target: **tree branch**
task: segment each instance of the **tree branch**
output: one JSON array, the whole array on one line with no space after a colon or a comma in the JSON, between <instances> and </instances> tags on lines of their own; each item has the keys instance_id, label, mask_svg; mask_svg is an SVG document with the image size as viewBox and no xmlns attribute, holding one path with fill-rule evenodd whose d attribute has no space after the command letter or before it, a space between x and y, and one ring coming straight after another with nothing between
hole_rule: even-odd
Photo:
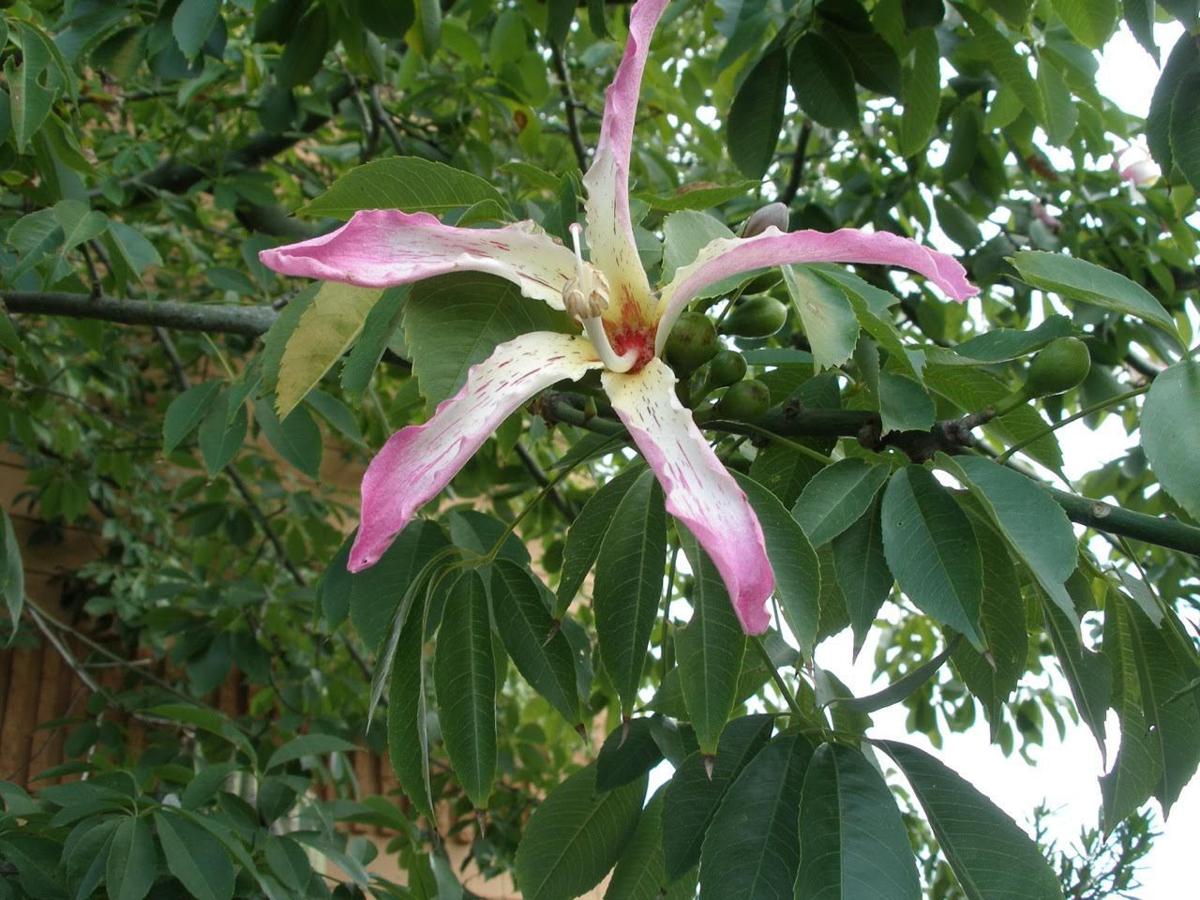
<instances>
[{"instance_id":1,"label":"tree branch","mask_svg":"<svg viewBox=\"0 0 1200 900\"><path fill-rule=\"evenodd\" d=\"M576 112L576 103L567 68L559 49L551 45L552 62L558 79L563 100L567 129L576 158L581 170L586 172L589 167L589 157L580 132Z\"/></svg>"},{"instance_id":2,"label":"tree branch","mask_svg":"<svg viewBox=\"0 0 1200 900\"><path fill-rule=\"evenodd\" d=\"M0 291L0 303L11 313L94 319L130 325L158 326L175 330L219 332L254 337L266 333L279 314L269 307L122 299L105 296L94 298L86 294L61 292L20 292Z\"/></svg>"},{"instance_id":3,"label":"tree branch","mask_svg":"<svg viewBox=\"0 0 1200 900\"><path fill-rule=\"evenodd\" d=\"M795 198L802 183L803 171L806 159L807 147L812 131L812 125L811 120L805 119L800 129L787 184L780 196L780 202L789 207Z\"/></svg>"}]
</instances>

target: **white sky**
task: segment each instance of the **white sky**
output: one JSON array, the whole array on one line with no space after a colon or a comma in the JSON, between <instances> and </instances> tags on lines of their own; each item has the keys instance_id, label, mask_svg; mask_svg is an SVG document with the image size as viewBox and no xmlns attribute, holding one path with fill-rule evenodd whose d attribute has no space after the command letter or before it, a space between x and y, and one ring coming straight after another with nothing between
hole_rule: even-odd
<instances>
[{"instance_id":1,"label":"white sky","mask_svg":"<svg viewBox=\"0 0 1200 900\"><path fill-rule=\"evenodd\" d=\"M873 737L903 740L928 750L976 786L1028 831L1033 810L1043 801L1054 814L1048 822L1051 837L1063 848L1074 845L1082 828L1097 825L1101 803L1098 779L1104 772L1100 754L1090 731L1082 724L1069 724L1066 740L1059 740L1054 723L1046 721L1043 747L1030 750L1037 766L1029 766L1018 754L1008 757L989 742L988 729L980 711L976 726L964 733L944 733L943 748L935 749L923 737L906 732L904 707L893 707L874 714ZM1157 802L1152 800L1160 833L1139 872L1143 887L1133 895L1146 898L1172 898L1195 894L1195 862L1200 839L1200 779L1192 779L1173 808L1169 823L1162 823ZM1099 92L1131 113L1145 116L1158 75L1154 62L1123 25L1101 54L1097 85ZM1074 479L1118 457L1137 442L1137 435L1127 436L1117 417L1109 417L1098 431L1091 431L1081 420L1058 431L1069 478ZM816 664L836 674L859 697L883 688L882 682L873 682L875 637L869 637L856 662L852 662L852 640L849 630L824 642L816 651ZM1156 25L1155 35L1163 60L1183 30L1178 24ZM1115 757L1120 740L1114 714L1109 713L1107 743L1109 765ZM663 763L652 774L651 791L671 777L671 768ZM1061 694L1068 694L1066 682L1055 672L1054 685Z\"/></svg>"}]
</instances>

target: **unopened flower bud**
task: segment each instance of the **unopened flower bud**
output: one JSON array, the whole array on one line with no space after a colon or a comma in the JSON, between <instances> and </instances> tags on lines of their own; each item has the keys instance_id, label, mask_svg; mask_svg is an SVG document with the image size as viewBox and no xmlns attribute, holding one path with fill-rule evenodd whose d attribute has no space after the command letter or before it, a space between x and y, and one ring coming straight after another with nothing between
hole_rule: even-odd
<instances>
[{"instance_id":1,"label":"unopened flower bud","mask_svg":"<svg viewBox=\"0 0 1200 900\"><path fill-rule=\"evenodd\" d=\"M789 214L788 207L780 202L774 202L761 208L751 215L743 225L741 237L748 238L762 234L768 227L774 227L783 232L788 231L789 221Z\"/></svg>"}]
</instances>

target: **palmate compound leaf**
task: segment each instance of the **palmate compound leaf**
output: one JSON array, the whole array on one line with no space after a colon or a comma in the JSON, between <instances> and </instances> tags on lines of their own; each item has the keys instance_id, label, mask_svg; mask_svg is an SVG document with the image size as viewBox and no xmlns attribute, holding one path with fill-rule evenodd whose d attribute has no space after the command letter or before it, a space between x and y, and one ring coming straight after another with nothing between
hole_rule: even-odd
<instances>
[{"instance_id":1,"label":"palmate compound leaf","mask_svg":"<svg viewBox=\"0 0 1200 900\"><path fill-rule=\"evenodd\" d=\"M494 784L498 762L496 707L498 686L492 638L487 586L476 571L468 570L451 585L438 634L434 662L434 683L442 737L456 775L474 806L481 809L486 807Z\"/></svg>"},{"instance_id":2,"label":"palmate compound leaf","mask_svg":"<svg viewBox=\"0 0 1200 900\"><path fill-rule=\"evenodd\" d=\"M711 754L716 752L719 738L735 702L746 642L724 584L715 566L690 533L680 527L680 542L694 573L692 600L693 614L687 625L675 631L676 653L684 699L690 721L702 752Z\"/></svg>"},{"instance_id":3,"label":"palmate compound leaf","mask_svg":"<svg viewBox=\"0 0 1200 900\"><path fill-rule=\"evenodd\" d=\"M794 895L810 900L834 900L875 897L902 900L921 897L915 861L905 826L891 793L879 772L856 748L826 742L815 751L804 780L800 811L800 839L801 859Z\"/></svg>"},{"instance_id":4,"label":"palmate compound leaf","mask_svg":"<svg viewBox=\"0 0 1200 900\"><path fill-rule=\"evenodd\" d=\"M667 785L664 800L664 816L672 826L663 833L664 861L668 877L673 881L695 867L699 861L705 833L726 791L749 761L754 758L770 738L773 727L773 718L766 715L750 715L731 720L721 735L710 777L704 756L698 751L688 756Z\"/></svg>"},{"instance_id":5,"label":"palmate compound leaf","mask_svg":"<svg viewBox=\"0 0 1200 900\"><path fill-rule=\"evenodd\" d=\"M802 784L814 749L804 737L785 733L773 739L750 761L726 792L704 837L700 864L701 900L791 900L800 854L798 823Z\"/></svg>"},{"instance_id":6,"label":"palmate compound leaf","mask_svg":"<svg viewBox=\"0 0 1200 900\"><path fill-rule=\"evenodd\" d=\"M895 761L908 781L923 809L940 847L968 898L979 900L1006 898L1013 900L1056 900L1063 896L1056 875L1028 835L1002 811L970 784L929 754L914 747L893 741L878 741L878 745Z\"/></svg>"},{"instance_id":7,"label":"palmate compound leaf","mask_svg":"<svg viewBox=\"0 0 1200 900\"><path fill-rule=\"evenodd\" d=\"M517 884L525 900L570 900L594 887L621 857L639 821L647 784L645 775L605 793L596 788L596 767L593 763L576 772L552 790L535 810L526 827L516 857Z\"/></svg>"},{"instance_id":8,"label":"palmate compound leaf","mask_svg":"<svg viewBox=\"0 0 1200 900\"><path fill-rule=\"evenodd\" d=\"M666 516L662 492L651 471L642 472L621 500L603 540L597 560L593 606L601 657L621 700L623 711L628 715L636 701L652 629L662 595L663 563L666 553Z\"/></svg>"},{"instance_id":9,"label":"palmate compound leaf","mask_svg":"<svg viewBox=\"0 0 1200 900\"><path fill-rule=\"evenodd\" d=\"M946 489L940 485L929 471L917 465L909 465L893 475L883 495L882 512L882 534L887 561L902 590L926 614L963 634L979 650L984 649L983 637L978 624L982 594L982 565L980 551L966 515Z\"/></svg>"}]
</instances>

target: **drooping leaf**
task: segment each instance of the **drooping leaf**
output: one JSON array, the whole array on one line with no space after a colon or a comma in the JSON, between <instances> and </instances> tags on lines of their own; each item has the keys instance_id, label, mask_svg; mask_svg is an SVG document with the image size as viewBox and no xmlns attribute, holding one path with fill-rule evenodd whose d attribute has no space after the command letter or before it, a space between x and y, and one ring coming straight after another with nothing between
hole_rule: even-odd
<instances>
[{"instance_id":1,"label":"drooping leaf","mask_svg":"<svg viewBox=\"0 0 1200 900\"><path fill-rule=\"evenodd\" d=\"M145 819L131 816L124 819L114 833L109 848L106 870L106 888L110 900L142 900L149 892L156 878L158 861L151 831Z\"/></svg>"},{"instance_id":2,"label":"drooping leaf","mask_svg":"<svg viewBox=\"0 0 1200 900\"><path fill-rule=\"evenodd\" d=\"M355 341L341 372L341 384L348 397L352 399L360 398L366 391L372 375L379 364L401 324L404 305L408 296L408 286L384 290L378 302L372 306L365 319L359 339Z\"/></svg>"},{"instance_id":3,"label":"drooping leaf","mask_svg":"<svg viewBox=\"0 0 1200 900\"><path fill-rule=\"evenodd\" d=\"M1053 0L1053 8L1076 39L1086 46L1096 50L1102 47L1112 33L1118 21L1118 9L1117 0Z\"/></svg>"},{"instance_id":4,"label":"drooping leaf","mask_svg":"<svg viewBox=\"0 0 1200 900\"><path fill-rule=\"evenodd\" d=\"M315 733L310 733L296 737L279 747L273 752L266 765L265 772L306 756L319 756L335 752L347 752L355 749L355 745L347 740L331 735Z\"/></svg>"},{"instance_id":5,"label":"drooping leaf","mask_svg":"<svg viewBox=\"0 0 1200 900\"><path fill-rule=\"evenodd\" d=\"M908 157L920 152L928 144L936 128L940 103L940 54L936 34L932 28L923 28L908 32L907 39L913 46L913 57L911 65L905 66L902 83L902 100L904 105L899 132L899 144L901 155Z\"/></svg>"},{"instance_id":6,"label":"drooping leaf","mask_svg":"<svg viewBox=\"0 0 1200 900\"><path fill-rule=\"evenodd\" d=\"M557 595L555 614L561 616L580 590L600 551L601 544L620 503L642 470L639 466L629 466L598 489L588 500L570 527L564 547L562 569Z\"/></svg>"},{"instance_id":7,"label":"drooping leaf","mask_svg":"<svg viewBox=\"0 0 1200 900\"><path fill-rule=\"evenodd\" d=\"M813 351L813 357L817 370L836 367L847 361L853 353L859 332L858 320L844 291L802 266L783 266L782 270L786 287Z\"/></svg>"},{"instance_id":8,"label":"drooping leaf","mask_svg":"<svg viewBox=\"0 0 1200 900\"><path fill-rule=\"evenodd\" d=\"M526 900L566 900L586 892L596 885L620 858L638 823L647 784L645 775L611 791L599 792L596 787L596 768L594 764L579 770L553 789L536 808L525 829L516 856L517 885Z\"/></svg>"},{"instance_id":9,"label":"drooping leaf","mask_svg":"<svg viewBox=\"0 0 1200 900\"><path fill-rule=\"evenodd\" d=\"M801 109L815 121L829 128L851 130L858 125L859 113L852 69L846 58L836 45L817 32L809 31L802 35L793 47L790 56L790 81Z\"/></svg>"},{"instance_id":10,"label":"drooping leaf","mask_svg":"<svg viewBox=\"0 0 1200 900\"><path fill-rule=\"evenodd\" d=\"M344 573L347 580L349 617L365 646L378 653L390 633L395 616L407 589L420 571L447 544L443 531L434 523L423 519L413 522L400 534L375 565L357 573Z\"/></svg>"},{"instance_id":11,"label":"drooping leaf","mask_svg":"<svg viewBox=\"0 0 1200 900\"><path fill-rule=\"evenodd\" d=\"M692 617L686 626L675 630L675 647L684 698L689 718L703 753L715 753L720 735L736 700L739 676L746 647L746 640L721 577L711 560L687 530L680 527L680 542L693 571Z\"/></svg>"},{"instance_id":12,"label":"drooping leaf","mask_svg":"<svg viewBox=\"0 0 1200 900\"><path fill-rule=\"evenodd\" d=\"M1151 467L1166 491L1194 518L1200 520L1200 455L1195 451L1200 444L1200 364L1184 360L1167 368L1155 378L1146 397L1141 418L1141 443Z\"/></svg>"},{"instance_id":13,"label":"drooping leaf","mask_svg":"<svg viewBox=\"0 0 1200 900\"><path fill-rule=\"evenodd\" d=\"M219 381L207 381L189 388L174 398L168 407L163 422L163 454L170 454L195 430L216 401L221 385Z\"/></svg>"},{"instance_id":14,"label":"drooping leaf","mask_svg":"<svg viewBox=\"0 0 1200 900\"><path fill-rule=\"evenodd\" d=\"M25 603L25 583L24 568L20 549L11 520L6 510L0 508L0 597L6 608L15 633Z\"/></svg>"},{"instance_id":15,"label":"drooping leaf","mask_svg":"<svg viewBox=\"0 0 1200 900\"><path fill-rule=\"evenodd\" d=\"M183 0L176 9L172 22L172 32L180 50L186 58L191 59L200 51L219 18L222 0Z\"/></svg>"},{"instance_id":16,"label":"drooping leaf","mask_svg":"<svg viewBox=\"0 0 1200 900\"><path fill-rule=\"evenodd\" d=\"M640 475L619 503L597 557L593 606L601 657L621 700L623 709L627 714L635 704L651 633L662 595L663 568L666 551L666 516L661 489L652 472L647 470Z\"/></svg>"},{"instance_id":17,"label":"drooping leaf","mask_svg":"<svg viewBox=\"0 0 1200 900\"><path fill-rule=\"evenodd\" d=\"M164 854L168 871L198 900L229 900L233 895L235 874L228 852L211 834L182 817L163 813L154 813L155 826Z\"/></svg>"},{"instance_id":18,"label":"drooping leaf","mask_svg":"<svg viewBox=\"0 0 1200 900\"><path fill-rule=\"evenodd\" d=\"M881 520L881 501L877 498L860 518L831 542L831 546L834 568L854 637L854 653L858 653L883 603L890 593L894 580L886 559L883 543Z\"/></svg>"},{"instance_id":19,"label":"drooping leaf","mask_svg":"<svg viewBox=\"0 0 1200 900\"><path fill-rule=\"evenodd\" d=\"M267 401L261 398L254 403L255 418L268 442L284 459L312 479L319 478L323 447L320 430L305 406L296 408L281 422Z\"/></svg>"},{"instance_id":20,"label":"drooping leaf","mask_svg":"<svg viewBox=\"0 0 1200 900\"><path fill-rule=\"evenodd\" d=\"M394 208L410 213L421 211L440 213L490 200L504 206L503 198L493 185L476 175L441 163L415 157L391 157L367 163L351 170L339 178L326 190L299 211L303 215L348 218L355 212L364 209Z\"/></svg>"},{"instance_id":21,"label":"drooping leaf","mask_svg":"<svg viewBox=\"0 0 1200 900\"><path fill-rule=\"evenodd\" d=\"M1073 331L1069 317L1056 314L1047 317L1044 321L1032 329L1024 330L1005 328L994 328L959 344L953 349L958 355L983 362L1000 362L1017 359L1037 351L1055 339L1071 335Z\"/></svg>"},{"instance_id":22,"label":"drooping leaf","mask_svg":"<svg viewBox=\"0 0 1200 900\"><path fill-rule=\"evenodd\" d=\"M642 776L655 766L662 758L662 753L653 737L652 719L648 717L635 717L620 725L606 737L596 760L596 789L601 793L629 783Z\"/></svg>"},{"instance_id":23,"label":"drooping leaf","mask_svg":"<svg viewBox=\"0 0 1200 900\"><path fill-rule=\"evenodd\" d=\"M1147 144L1153 158L1165 173L1169 173L1174 165L1171 135L1174 103L1184 81L1200 62L1200 45L1192 34L1183 33L1179 38L1171 51L1153 92L1147 116L1145 129Z\"/></svg>"},{"instance_id":24,"label":"drooping leaf","mask_svg":"<svg viewBox=\"0 0 1200 900\"><path fill-rule=\"evenodd\" d=\"M567 721L573 724L582 721L572 650L558 623L551 616L543 599L543 589L535 580L535 576L524 567L507 560L499 559L492 565L491 594L496 627L506 650L521 674Z\"/></svg>"},{"instance_id":25,"label":"drooping leaf","mask_svg":"<svg viewBox=\"0 0 1200 900\"><path fill-rule=\"evenodd\" d=\"M1104 722L1111 695L1111 676L1109 660L1084 646L1080 637L1078 622L1053 603L1043 602L1043 609L1047 629L1080 717L1094 734L1103 756L1104 748L1105 726Z\"/></svg>"},{"instance_id":26,"label":"drooping leaf","mask_svg":"<svg viewBox=\"0 0 1200 900\"><path fill-rule=\"evenodd\" d=\"M982 588L982 567L980 551L965 513L929 471L919 466L911 465L894 473L884 493L882 504L882 532L886 559L901 588L919 608L935 619L962 633L979 649L983 650L983 638L978 625Z\"/></svg>"},{"instance_id":27,"label":"drooping leaf","mask_svg":"<svg viewBox=\"0 0 1200 900\"><path fill-rule=\"evenodd\" d=\"M768 556L775 576L775 589L785 620L803 650L809 654L815 645L819 616L821 577L819 561L804 531L775 495L753 479L735 473L738 483L745 492L762 528Z\"/></svg>"},{"instance_id":28,"label":"drooping leaf","mask_svg":"<svg viewBox=\"0 0 1200 900\"><path fill-rule=\"evenodd\" d=\"M734 719L727 724L720 738L710 778L704 756L698 751L687 757L668 784L664 798L664 815L671 826L663 835L664 858L667 876L673 881L696 866L700 859L702 844L710 822L727 789L749 761L754 758L770 737L773 726L772 717L764 715L752 715Z\"/></svg>"},{"instance_id":29,"label":"drooping leaf","mask_svg":"<svg viewBox=\"0 0 1200 900\"><path fill-rule=\"evenodd\" d=\"M427 679L424 657L424 594L420 591L399 634L390 675L387 728L388 756L401 788L417 809L430 818L434 816L429 775L429 747Z\"/></svg>"},{"instance_id":30,"label":"drooping leaf","mask_svg":"<svg viewBox=\"0 0 1200 900\"><path fill-rule=\"evenodd\" d=\"M923 750L893 741L879 741L878 745L894 760L906 777L923 809L940 847L967 896L973 900L998 897L1019 897L1025 900L1054 900L1063 896L1057 877L1032 840L1002 811L964 779Z\"/></svg>"},{"instance_id":31,"label":"drooping leaf","mask_svg":"<svg viewBox=\"0 0 1200 900\"><path fill-rule=\"evenodd\" d=\"M468 571L451 586L438 635L434 663L434 681L442 736L457 778L476 808L486 808L494 783L498 761L496 709L498 687L492 640L487 587L476 571Z\"/></svg>"},{"instance_id":32,"label":"drooping leaf","mask_svg":"<svg viewBox=\"0 0 1200 900\"><path fill-rule=\"evenodd\" d=\"M798 829L800 799L805 773L813 753L812 745L799 735L785 734L772 739L746 766L726 792L704 837L700 864L701 900L791 900L800 852Z\"/></svg>"},{"instance_id":33,"label":"drooping leaf","mask_svg":"<svg viewBox=\"0 0 1200 900\"><path fill-rule=\"evenodd\" d=\"M921 892L915 861L903 820L884 779L858 749L843 745L824 743L815 752L804 778L800 809L800 865L795 888L797 897L844 898L855 897L920 898Z\"/></svg>"},{"instance_id":34,"label":"drooping leaf","mask_svg":"<svg viewBox=\"0 0 1200 900\"><path fill-rule=\"evenodd\" d=\"M658 790L641 814L635 831L616 866L604 896L606 900L690 900L695 896L696 874L694 868L689 876L672 882L667 877L664 860L663 840L669 824L664 821L664 787Z\"/></svg>"},{"instance_id":35,"label":"drooping leaf","mask_svg":"<svg viewBox=\"0 0 1200 900\"><path fill-rule=\"evenodd\" d=\"M726 140L730 156L739 169L747 178L758 179L765 174L772 161L782 125L788 80L788 58L786 49L782 45L771 47L751 69L737 91L727 117Z\"/></svg>"}]
</instances>

